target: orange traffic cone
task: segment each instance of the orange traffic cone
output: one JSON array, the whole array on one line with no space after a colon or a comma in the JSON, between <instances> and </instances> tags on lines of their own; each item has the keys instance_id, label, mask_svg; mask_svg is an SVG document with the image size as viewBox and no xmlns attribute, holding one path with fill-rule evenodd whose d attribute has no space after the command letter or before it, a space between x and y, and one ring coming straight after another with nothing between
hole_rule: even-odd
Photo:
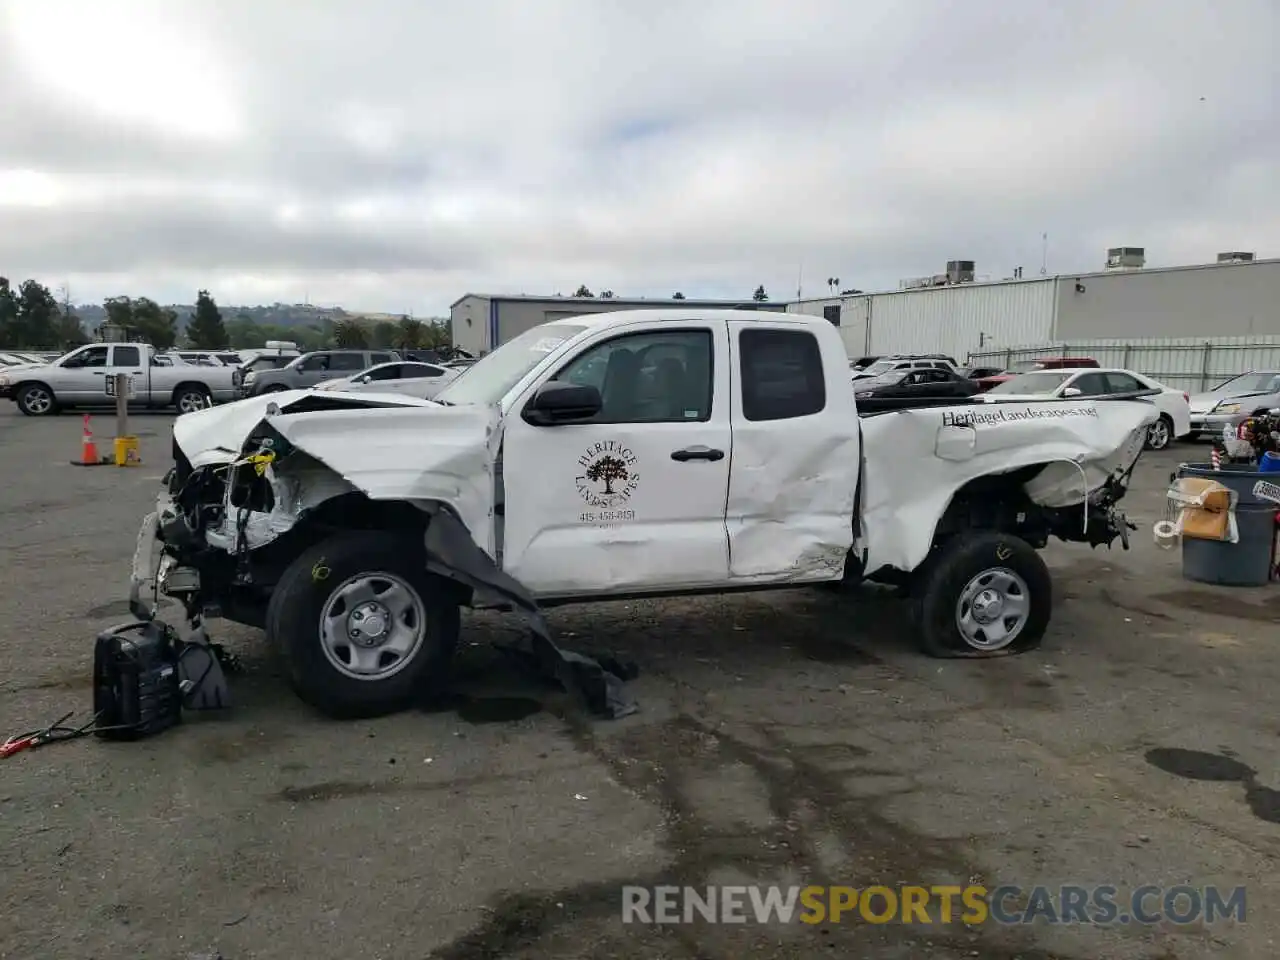
<instances>
[{"instance_id":1,"label":"orange traffic cone","mask_svg":"<svg viewBox=\"0 0 1280 960\"><path fill-rule=\"evenodd\" d=\"M72 465L87 466L100 465L102 461L97 451L96 444L90 426L90 415L86 413L83 418L82 445L81 459L77 461L71 461Z\"/></svg>"}]
</instances>

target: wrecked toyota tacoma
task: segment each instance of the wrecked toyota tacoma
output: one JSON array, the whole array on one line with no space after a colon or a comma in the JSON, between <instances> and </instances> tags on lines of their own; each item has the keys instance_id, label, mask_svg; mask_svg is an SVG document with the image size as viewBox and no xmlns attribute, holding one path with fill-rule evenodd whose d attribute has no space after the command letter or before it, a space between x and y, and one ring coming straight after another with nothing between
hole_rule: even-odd
<instances>
[{"instance_id":1,"label":"wrecked toyota tacoma","mask_svg":"<svg viewBox=\"0 0 1280 960\"><path fill-rule=\"evenodd\" d=\"M178 597L192 616L217 616L264 628L299 696L331 716L373 715L399 709L447 680L464 606L514 609L545 637L540 609L562 603L876 580L901 585L908 595L918 641L928 655L983 657L1026 650L1040 643L1051 615L1051 578L1037 551L1052 537L1107 546L1133 528L1117 509L1157 409L1143 397L988 403L945 400L855 402L840 332L825 320L800 315L694 309L605 313L542 324L482 358L432 401L389 395L291 391L182 415L173 425L173 466L154 513L144 521L134 565L134 597Z\"/></svg>"}]
</instances>

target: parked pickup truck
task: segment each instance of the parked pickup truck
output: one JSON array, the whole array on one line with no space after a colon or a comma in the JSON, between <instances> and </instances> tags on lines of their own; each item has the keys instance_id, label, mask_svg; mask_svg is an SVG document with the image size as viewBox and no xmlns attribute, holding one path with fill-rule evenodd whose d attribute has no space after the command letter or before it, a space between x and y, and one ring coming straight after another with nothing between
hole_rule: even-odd
<instances>
[{"instance_id":1,"label":"parked pickup truck","mask_svg":"<svg viewBox=\"0 0 1280 960\"><path fill-rule=\"evenodd\" d=\"M859 418L840 332L823 320L803 315L690 309L602 313L539 325L482 358L431 400L381 395L290 390L180 417L173 428L175 466L154 512L144 521L134 565L133 610L154 613L160 595L183 598L189 612L265 627L299 696L332 716L369 715L399 709L443 678L459 637L461 606L534 610L560 603L878 580L903 586L926 654L986 657L1033 648L1041 641L1052 612L1050 574L1036 550L1051 538L1108 545L1134 527L1116 510L1157 410L1143 398L986 404L967 400L878 401Z\"/></svg>"},{"instance_id":2,"label":"parked pickup truck","mask_svg":"<svg viewBox=\"0 0 1280 960\"><path fill-rule=\"evenodd\" d=\"M235 399L235 389L232 382L233 368L161 364L152 346L137 343L89 344L48 363L0 370L0 395L14 400L21 412L29 416L51 415L63 408L116 402L107 397L107 379L116 374L127 374L131 377L130 403L147 407L174 407L183 414L207 407L210 401L225 402Z\"/></svg>"}]
</instances>

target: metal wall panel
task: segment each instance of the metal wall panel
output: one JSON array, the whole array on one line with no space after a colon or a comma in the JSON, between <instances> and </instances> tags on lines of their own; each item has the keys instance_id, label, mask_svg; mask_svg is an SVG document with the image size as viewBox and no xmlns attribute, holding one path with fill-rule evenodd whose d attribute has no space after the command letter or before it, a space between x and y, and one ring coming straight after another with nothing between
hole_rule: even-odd
<instances>
[{"instance_id":1,"label":"metal wall panel","mask_svg":"<svg viewBox=\"0 0 1280 960\"><path fill-rule=\"evenodd\" d=\"M1121 270L1110 273L1060 277L1056 326L1050 337L1077 340L1107 338L1280 336L1280 262L1267 261L1151 270Z\"/></svg>"},{"instance_id":2,"label":"metal wall panel","mask_svg":"<svg viewBox=\"0 0 1280 960\"><path fill-rule=\"evenodd\" d=\"M1052 335L1055 304L1055 282L1052 278L991 284L966 285L878 294L869 297L871 355L947 353L963 364L970 353L1000 345L1045 341Z\"/></svg>"},{"instance_id":3,"label":"metal wall panel","mask_svg":"<svg viewBox=\"0 0 1280 960\"><path fill-rule=\"evenodd\" d=\"M824 316L827 308L839 306L840 310L839 330L849 356L853 359L866 355L869 349L868 310L871 296L861 295L794 302L787 305L786 312L820 317Z\"/></svg>"},{"instance_id":4,"label":"metal wall panel","mask_svg":"<svg viewBox=\"0 0 1280 960\"><path fill-rule=\"evenodd\" d=\"M1135 370L1173 387L1193 393L1204 391L1234 375L1253 370L1280 370L1280 336L1206 338L1196 337L1168 338L1135 338L1053 341L1001 350L990 350L975 354L975 364L1007 367L1018 361L1050 356L1092 357L1101 365Z\"/></svg>"}]
</instances>

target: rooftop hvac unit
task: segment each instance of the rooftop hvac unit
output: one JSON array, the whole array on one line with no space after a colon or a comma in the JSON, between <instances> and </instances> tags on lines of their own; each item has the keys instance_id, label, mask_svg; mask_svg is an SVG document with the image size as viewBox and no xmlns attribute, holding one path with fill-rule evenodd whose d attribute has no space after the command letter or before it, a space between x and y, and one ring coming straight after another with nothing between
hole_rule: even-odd
<instances>
[{"instance_id":1,"label":"rooftop hvac unit","mask_svg":"<svg viewBox=\"0 0 1280 960\"><path fill-rule=\"evenodd\" d=\"M1142 269L1145 264L1145 248L1135 247L1118 247L1107 249L1106 269L1110 270L1125 269Z\"/></svg>"},{"instance_id":2,"label":"rooftop hvac unit","mask_svg":"<svg viewBox=\"0 0 1280 960\"><path fill-rule=\"evenodd\" d=\"M947 284L970 283L975 281L975 262L970 260L953 260L946 263L946 280Z\"/></svg>"},{"instance_id":3,"label":"rooftop hvac unit","mask_svg":"<svg viewBox=\"0 0 1280 960\"><path fill-rule=\"evenodd\" d=\"M1217 263L1241 263L1254 262L1256 253L1250 252L1232 251L1234 252L1224 252L1217 254Z\"/></svg>"}]
</instances>

